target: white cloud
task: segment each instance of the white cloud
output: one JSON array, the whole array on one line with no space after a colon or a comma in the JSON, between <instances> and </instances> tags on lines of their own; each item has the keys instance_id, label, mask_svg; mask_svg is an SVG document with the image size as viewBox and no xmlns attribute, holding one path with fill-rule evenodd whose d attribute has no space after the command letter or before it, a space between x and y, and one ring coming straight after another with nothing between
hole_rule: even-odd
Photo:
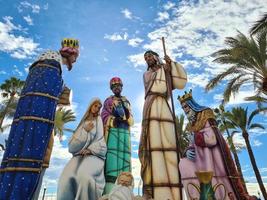
<instances>
[{"instance_id":1,"label":"white cloud","mask_svg":"<svg viewBox=\"0 0 267 200\"><path fill-rule=\"evenodd\" d=\"M26 73L29 73L29 67L25 67L24 70Z\"/></svg>"},{"instance_id":2,"label":"white cloud","mask_svg":"<svg viewBox=\"0 0 267 200\"><path fill-rule=\"evenodd\" d=\"M23 77L23 72L19 70L17 66L15 64L14 66L14 70L13 68L12 73L21 77L22 75Z\"/></svg>"},{"instance_id":3,"label":"white cloud","mask_svg":"<svg viewBox=\"0 0 267 200\"><path fill-rule=\"evenodd\" d=\"M194 87L195 86L198 86L204 88L207 84L209 80L209 76L207 74L203 74L199 73L197 74L188 74L188 83L192 83Z\"/></svg>"},{"instance_id":4,"label":"white cloud","mask_svg":"<svg viewBox=\"0 0 267 200\"><path fill-rule=\"evenodd\" d=\"M133 67L144 66L145 66L146 63L145 62L143 54L137 54L135 55L131 55L127 57L130 62L135 66Z\"/></svg>"},{"instance_id":5,"label":"white cloud","mask_svg":"<svg viewBox=\"0 0 267 200\"><path fill-rule=\"evenodd\" d=\"M163 7L165 10L168 10L174 7L175 5L175 3L171 2L168 1Z\"/></svg>"},{"instance_id":6,"label":"white cloud","mask_svg":"<svg viewBox=\"0 0 267 200\"><path fill-rule=\"evenodd\" d=\"M260 172L262 173L266 173L267 172L267 168L260 168Z\"/></svg>"},{"instance_id":7,"label":"white cloud","mask_svg":"<svg viewBox=\"0 0 267 200\"><path fill-rule=\"evenodd\" d=\"M33 25L33 19L28 15L26 16L23 17L23 18L28 24L29 25Z\"/></svg>"},{"instance_id":8,"label":"white cloud","mask_svg":"<svg viewBox=\"0 0 267 200\"><path fill-rule=\"evenodd\" d=\"M263 144L260 140L256 139L254 140L253 141L253 142L252 146L257 147L261 146Z\"/></svg>"},{"instance_id":9,"label":"white cloud","mask_svg":"<svg viewBox=\"0 0 267 200\"><path fill-rule=\"evenodd\" d=\"M12 22L13 17L7 16L3 18L5 22L0 22L0 31L1 29L0 36L0 51L2 51L10 54L12 57L20 59L25 59L35 55L38 49L36 48L40 45L39 44L34 42L32 38L27 38L21 35L16 34L15 36L14 31L18 32L24 30L19 26L15 26Z\"/></svg>"},{"instance_id":10,"label":"white cloud","mask_svg":"<svg viewBox=\"0 0 267 200\"><path fill-rule=\"evenodd\" d=\"M180 63L185 69L200 68L201 65L198 61L194 60L184 60L180 61Z\"/></svg>"},{"instance_id":11,"label":"white cloud","mask_svg":"<svg viewBox=\"0 0 267 200\"><path fill-rule=\"evenodd\" d=\"M0 73L0 75L4 75L8 73L7 72L3 70L1 70Z\"/></svg>"},{"instance_id":12,"label":"white cloud","mask_svg":"<svg viewBox=\"0 0 267 200\"><path fill-rule=\"evenodd\" d=\"M128 19L132 19L133 18L132 14L131 10L130 12L127 8L125 10L124 8L121 12L124 16L124 17Z\"/></svg>"},{"instance_id":13,"label":"white cloud","mask_svg":"<svg viewBox=\"0 0 267 200\"><path fill-rule=\"evenodd\" d=\"M141 123L139 122L140 123L135 123L131 128L131 141L134 142L138 142L139 144L141 132Z\"/></svg>"},{"instance_id":14,"label":"white cloud","mask_svg":"<svg viewBox=\"0 0 267 200\"><path fill-rule=\"evenodd\" d=\"M134 16L133 14L129 9L125 8L126 9L122 9L121 12L126 19L134 20L135 22L136 20L143 21L139 18L141 17Z\"/></svg>"},{"instance_id":15,"label":"white cloud","mask_svg":"<svg viewBox=\"0 0 267 200\"><path fill-rule=\"evenodd\" d=\"M21 12L22 12L24 8L28 9L29 7L32 11L32 13L39 13L40 11L40 6L36 4L32 4L26 1L23 1L23 3L22 1L18 7L18 11Z\"/></svg>"},{"instance_id":16,"label":"white cloud","mask_svg":"<svg viewBox=\"0 0 267 200\"><path fill-rule=\"evenodd\" d=\"M109 35L110 34L105 34L104 39L107 39L113 41L127 40L128 36L129 35L125 32L124 34L120 34L116 33Z\"/></svg>"},{"instance_id":17,"label":"white cloud","mask_svg":"<svg viewBox=\"0 0 267 200\"><path fill-rule=\"evenodd\" d=\"M254 21L258 20L259 16L266 11L267 5L263 0L247 1L238 0L232 1L223 1L217 0L191 2L184 0L175 5L167 4L172 6L171 8L171 12L162 11L159 18L165 22L147 34L148 40L144 41L143 49L152 49L162 55L162 48L161 37L165 37L166 46L168 55L175 59L182 57L190 58L190 60L194 60L199 63L199 67L202 71L198 71L199 74L206 74L205 78L210 78L219 72L223 71L228 66L212 63L212 58L209 56L215 51L225 47L224 41L226 36L235 36L237 33L237 29L246 34ZM133 63L134 67L143 66L143 62L140 62L136 54L128 56L129 61ZM193 74L191 68L187 68L188 74ZM165 6L165 10L169 8L171 6Z\"/></svg>"},{"instance_id":18,"label":"white cloud","mask_svg":"<svg viewBox=\"0 0 267 200\"><path fill-rule=\"evenodd\" d=\"M251 96L255 95L254 91L251 89L247 90L240 90L237 95L231 95L228 105L237 105L247 103L249 103L249 101L245 101L245 98ZM218 102L219 101L221 102L223 99L223 94L218 94L214 95L214 100Z\"/></svg>"},{"instance_id":19,"label":"white cloud","mask_svg":"<svg viewBox=\"0 0 267 200\"><path fill-rule=\"evenodd\" d=\"M158 19L157 17L156 21L164 22L162 21L169 19L169 15L168 12L159 12L158 15Z\"/></svg>"},{"instance_id":20,"label":"white cloud","mask_svg":"<svg viewBox=\"0 0 267 200\"><path fill-rule=\"evenodd\" d=\"M44 10L48 10L49 6L49 4L47 2L43 7Z\"/></svg>"},{"instance_id":21,"label":"white cloud","mask_svg":"<svg viewBox=\"0 0 267 200\"><path fill-rule=\"evenodd\" d=\"M248 103L248 101L243 100L247 97L252 96L255 94L254 91L250 90L247 91L240 91L239 90L238 95L233 96L233 94L230 98L230 100L228 104L231 105L235 105L239 104Z\"/></svg>"},{"instance_id":22,"label":"white cloud","mask_svg":"<svg viewBox=\"0 0 267 200\"><path fill-rule=\"evenodd\" d=\"M129 39L128 44L133 47L136 47L140 45L141 42L142 44L143 40L144 39L138 38L131 38L133 39Z\"/></svg>"}]
</instances>

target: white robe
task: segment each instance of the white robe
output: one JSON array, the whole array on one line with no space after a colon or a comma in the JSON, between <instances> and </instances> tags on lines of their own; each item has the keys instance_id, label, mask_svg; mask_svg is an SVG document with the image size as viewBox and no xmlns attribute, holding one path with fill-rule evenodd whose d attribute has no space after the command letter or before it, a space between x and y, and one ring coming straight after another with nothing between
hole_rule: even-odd
<instances>
[{"instance_id":1,"label":"white robe","mask_svg":"<svg viewBox=\"0 0 267 200\"><path fill-rule=\"evenodd\" d=\"M144 75L144 81L146 93L146 98L143 113L143 129L139 149L139 156L142 167L143 191L146 196L151 196L156 200L180 200L178 165L176 139L172 111L168 103L168 99L166 95L168 91L167 84L167 78L163 66L155 71L149 70ZM186 83L186 74L182 67L176 63L172 63L172 68L173 88L177 88L182 89ZM145 155L148 154L149 158Z\"/></svg>"},{"instance_id":2,"label":"white robe","mask_svg":"<svg viewBox=\"0 0 267 200\"><path fill-rule=\"evenodd\" d=\"M94 127L90 132L86 132L84 128L85 123L89 122L82 122L74 134L69 143L69 152L74 155L65 167L63 171L59 180L58 190L57 195L57 200L96 200L101 197L105 185L104 170L104 161L106 153L106 144L103 137L103 127L102 120L99 115L96 120L93 121ZM81 156L77 154L84 149L89 149L93 155Z\"/></svg>"}]
</instances>

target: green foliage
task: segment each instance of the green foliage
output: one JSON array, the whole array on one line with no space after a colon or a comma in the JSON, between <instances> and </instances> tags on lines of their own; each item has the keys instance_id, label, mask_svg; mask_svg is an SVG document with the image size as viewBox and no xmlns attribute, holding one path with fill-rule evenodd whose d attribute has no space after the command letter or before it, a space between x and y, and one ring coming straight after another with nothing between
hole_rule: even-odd
<instances>
[{"instance_id":1,"label":"green foliage","mask_svg":"<svg viewBox=\"0 0 267 200\"><path fill-rule=\"evenodd\" d=\"M256 21L252 27L251 26L250 32L252 35L257 34L259 32L267 32L267 13L265 13L260 19Z\"/></svg>"},{"instance_id":2,"label":"green foliage","mask_svg":"<svg viewBox=\"0 0 267 200\"><path fill-rule=\"evenodd\" d=\"M1 93L1 94L4 99L1 103L0 101L0 132L4 132L3 131L6 126L4 128L3 126L3 122L6 117L11 118L13 117L15 112L18 101L18 98L24 86L25 82L18 79L14 77L12 77L9 79L4 81L4 83L0 85Z\"/></svg>"},{"instance_id":3,"label":"green foliage","mask_svg":"<svg viewBox=\"0 0 267 200\"><path fill-rule=\"evenodd\" d=\"M70 122L75 121L76 119L74 112L70 109L65 109L67 108L60 107L56 112L55 117L54 134L54 135L58 135L60 138L64 135L64 131L73 132L73 130L71 129L66 128L65 125Z\"/></svg>"},{"instance_id":4,"label":"green foliage","mask_svg":"<svg viewBox=\"0 0 267 200\"><path fill-rule=\"evenodd\" d=\"M185 116L182 114L178 116L176 116L176 125L177 129L180 147L180 153L183 154L186 148L189 146L190 142L191 133L188 131L187 131L185 123Z\"/></svg>"},{"instance_id":5,"label":"green foliage","mask_svg":"<svg viewBox=\"0 0 267 200\"><path fill-rule=\"evenodd\" d=\"M25 82L26 81L21 81L21 80L15 77L11 77L11 78L7 80L6 79L4 83L0 85L1 93L1 95L5 98L7 98L13 96L17 94L17 95L20 94L24 86Z\"/></svg>"},{"instance_id":6,"label":"green foliage","mask_svg":"<svg viewBox=\"0 0 267 200\"><path fill-rule=\"evenodd\" d=\"M235 96L239 91L242 86L247 85L253 85L255 89L256 94L253 100L264 99L266 100L267 90L267 74L266 57L267 59L266 50L267 45L266 40L266 33L260 32L253 37L246 37L243 33L239 32L236 37L228 37L224 40L227 47L216 52L212 54L214 61L221 64L225 64L229 66L225 71L219 74L209 81L206 87L206 91L210 91L223 81L227 81L227 84L223 94L224 97L223 102L226 103L229 101L231 95Z\"/></svg>"}]
</instances>

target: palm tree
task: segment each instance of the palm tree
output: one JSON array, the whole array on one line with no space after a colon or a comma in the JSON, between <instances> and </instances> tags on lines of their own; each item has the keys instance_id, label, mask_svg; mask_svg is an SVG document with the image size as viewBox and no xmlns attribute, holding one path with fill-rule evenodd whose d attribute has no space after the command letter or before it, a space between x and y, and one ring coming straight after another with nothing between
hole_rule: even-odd
<instances>
[{"instance_id":1,"label":"palm tree","mask_svg":"<svg viewBox=\"0 0 267 200\"><path fill-rule=\"evenodd\" d=\"M229 145L231 151L234 157L235 163L238 171L240 175L241 181L243 186L247 193L247 190L243 174L240 162L238 155L238 150L239 150L243 147L239 145L237 149L236 144L234 144L233 139L234 135L238 132L237 131L233 131L230 133L229 129L231 129L235 128L234 124L229 121L225 116L226 113L224 109L224 106L221 104L219 107L219 108L214 109L214 111L216 118L217 123L218 121L219 128L221 132L225 132L226 130L227 136L227 141Z\"/></svg>"},{"instance_id":2,"label":"palm tree","mask_svg":"<svg viewBox=\"0 0 267 200\"><path fill-rule=\"evenodd\" d=\"M25 83L25 81L21 81L21 80L14 77L9 78L11 79L5 80L5 82L4 83L0 85L1 93L1 94L6 100L6 102L2 103L2 107L0 117L0 129L2 128L3 122L5 117L14 115L15 110L17 102L16 101L16 96L20 95L21 92Z\"/></svg>"},{"instance_id":3,"label":"palm tree","mask_svg":"<svg viewBox=\"0 0 267 200\"><path fill-rule=\"evenodd\" d=\"M73 130L65 127L65 124L72 121L75 121L76 119L74 112L70 109L66 109L60 106L56 112L55 117L54 134L54 135L58 135L61 140L62 135L63 137L64 131L73 132Z\"/></svg>"},{"instance_id":4,"label":"palm tree","mask_svg":"<svg viewBox=\"0 0 267 200\"><path fill-rule=\"evenodd\" d=\"M252 35L256 34L260 32L265 32L266 34L267 30L267 13L265 13L259 20L255 22L253 26L252 26L250 30L250 34Z\"/></svg>"},{"instance_id":5,"label":"palm tree","mask_svg":"<svg viewBox=\"0 0 267 200\"><path fill-rule=\"evenodd\" d=\"M253 151L252 150L249 139L249 135L248 131L256 128L265 129L261 124L257 123L252 123L253 118L260 113L267 110L267 108L258 109L254 110L248 117L248 108L245 109L241 107L235 107L237 108L233 108L230 112L225 113L225 115L232 123L236 128L240 129L240 130L245 141L248 152L253 169L260 188L263 195L266 200L267 198L267 194L258 168L256 162Z\"/></svg>"},{"instance_id":6,"label":"palm tree","mask_svg":"<svg viewBox=\"0 0 267 200\"><path fill-rule=\"evenodd\" d=\"M12 102L10 104L8 99L3 101L2 101L1 105L2 104L0 108L0 119L4 119L5 117L8 118L12 118L14 116L18 102L18 98L14 98ZM5 130L11 126L11 123L9 124L2 125L2 127L0 127L0 132L4 132L4 130Z\"/></svg>"},{"instance_id":7,"label":"palm tree","mask_svg":"<svg viewBox=\"0 0 267 200\"><path fill-rule=\"evenodd\" d=\"M240 90L241 86L248 85L253 85L257 94L252 97L266 97L267 93L267 74L266 57L267 59L266 51L267 43L266 39L266 35L262 32L256 35L256 40L252 37L247 37L239 31L238 34L235 38L231 37L227 37L225 41L227 48L217 51L211 55L216 58L213 61L221 64L227 64L231 66L223 72L219 74L211 80L209 82L206 87L206 91L209 91L215 87L221 82L226 79L228 82L223 94L225 103L229 101L231 94L235 95Z\"/></svg>"},{"instance_id":8,"label":"palm tree","mask_svg":"<svg viewBox=\"0 0 267 200\"><path fill-rule=\"evenodd\" d=\"M190 140L190 135L191 135L187 130L185 124L185 117L182 113L180 116L176 116L176 123L177 129L180 148L179 150L181 155L184 153L185 149L189 146Z\"/></svg>"}]
</instances>

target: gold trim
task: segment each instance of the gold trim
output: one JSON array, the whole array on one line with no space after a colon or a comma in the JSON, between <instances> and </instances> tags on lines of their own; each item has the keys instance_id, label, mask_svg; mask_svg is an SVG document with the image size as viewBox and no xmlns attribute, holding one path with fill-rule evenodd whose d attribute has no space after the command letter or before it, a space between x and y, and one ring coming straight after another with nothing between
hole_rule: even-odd
<instances>
[{"instance_id":1,"label":"gold trim","mask_svg":"<svg viewBox=\"0 0 267 200\"><path fill-rule=\"evenodd\" d=\"M48 123L54 124L54 121L51 121L51 120L39 117L31 116L24 116L20 117L16 119L13 120L13 122L18 122L20 120L33 120L40 121Z\"/></svg>"},{"instance_id":2,"label":"gold trim","mask_svg":"<svg viewBox=\"0 0 267 200\"><path fill-rule=\"evenodd\" d=\"M43 169L44 168L48 168L49 166L49 164L42 164Z\"/></svg>"},{"instance_id":3,"label":"gold trim","mask_svg":"<svg viewBox=\"0 0 267 200\"><path fill-rule=\"evenodd\" d=\"M197 119L195 123L195 124L191 125L193 124L188 124L188 127L187 127L190 132L195 132L199 131L204 128L205 128L205 125L208 119L215 119L215 117L213 111L211 109L207 109L197 113Z\"/></svg>"},{"instance_id":4,"label":"gold trim","mask_svg":"<svg viewBox=\"0 0 267 200\"><path fill-rule=\"evenodd\" d=\"M60 99L56 97L48 94L47 93L33 92L29 92L20 96L21 98L27 96L42 96L53 99L58 101Z\"/></svg>"},{"instance_id":5,"label":"gold trim","mask_svg":"<svg viewBox=\"0 0 267 200\"><path fill-rule=\"evenodd\" d=\"M36 67L40 66L41 67L47 67L55 69L59 71L60 73L60 69L52 65L41 63L39 63L35 65L34 64L33 68Z\"/></svg>"},{"instance_id":6,"label":"gold trim","mask_svg":"<svg viewBox=\"0 0 267 200\"><path fill-rule=\"evenodd\" d=\"M0 169L0 173L9 172L15 172L19 171L32 172L40 173L41 172L41 168L33 168L17 167L7 167L3 169Z\"/></svg>"},{"instance_id":7,"label":"gold trim","mask_svg":"<svg viewBox=\"0 0 267 200\"><path fill-rule=\"evenodd\" d=\"M42 160L33 159L21 158L8 158L8 160L4 162L13 161L29 162L34 162L41 163L44 161Z\"/></svg>"}]
</instances>

